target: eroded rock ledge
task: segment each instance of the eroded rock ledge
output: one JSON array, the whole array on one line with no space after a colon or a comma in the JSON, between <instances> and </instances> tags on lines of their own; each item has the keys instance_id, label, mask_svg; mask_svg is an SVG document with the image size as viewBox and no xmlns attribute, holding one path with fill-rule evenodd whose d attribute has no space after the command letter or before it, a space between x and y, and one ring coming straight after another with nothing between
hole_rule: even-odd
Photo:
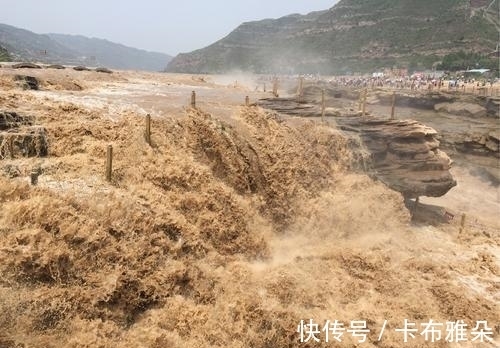
<instances>
[{"instance_id":1,"label":"eroded rock ledge","mask_svg":"<svg viewBox=\"0 0 500 348\"><path fill-rule=\"evenodd\" d=\"M457 184L449 170L452 162L448 155L439 149L440 144L437 131L414 120L390 120L369 116L361 117L357 111L327 108L325 114L330 120L334 119L340 129L344 131L348 137L355 139L354 144L359 144L351 150L360 153L362 158L369 158L363 167L371 176L383 182L392 189L399 192L407 199L416 198L420 196L441 197ZM310 117L321 117L321 111L318 106L305 103L299 103L293 98L275 98L258 101L260 106L293 116Z\"/></svg>"},{"instance_id":2,"label":"eroded rock ledge","mask_svg":"<svg viewBox=\"0 0 500 348\"><path fill-rule=\"evenodd\" d=\"M351 134L358 134L361 141L370 154L370 165L368 169L370 174L383 182L392 189L402 193L406 199L422 196L441 197L457 184L449 170L452 162L448 155L439 149L440 144L437 138L438 133L433 129L412 120L388 120L362 117L338 118L340 128Z\"/></svg>"},{"instance_id":3,"label":"eroded rock ledge","mask_svg":"<svg viewBox=\"0 0 500 348\"><path fill-rule=\"evenodd\" d=\"M48 155L48 144L46 130L42 127L33 125L33 118L20 115L14 112L0 111L0 160L6 158L29 157L43 157Z\"/></svg>"}]
</instances>

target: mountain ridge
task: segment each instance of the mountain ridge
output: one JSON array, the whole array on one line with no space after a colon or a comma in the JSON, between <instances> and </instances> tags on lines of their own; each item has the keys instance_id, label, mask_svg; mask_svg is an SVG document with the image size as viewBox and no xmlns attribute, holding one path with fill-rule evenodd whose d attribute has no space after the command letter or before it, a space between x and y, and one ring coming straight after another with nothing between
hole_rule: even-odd
<instances>
[{"instance_id":1,"label":"mountain ridge","mask_svg":"<svg viewBox=\"0 0 500 348\"><path fill-rule=\"evenodd\" d=\"M64 34L51 33L47 34L50 38L74 51L91 61L95 60L90 58L95 57L98 63L112 68L121 69L152 70L157 71L164 70L168 62L172 57L160 52L154 52L130 47L122 44L99 38L91 38L81 35L72 35Z\"/></svg>"},{"instance_id":2,"label":"mountain ridge","mask_svg":"<svg viewBox=\"0 0 500 348\"><path fill-rule=\"evenodd\" d=\"M34 33L28 30L0 23L0 46L4 47L10 55L12 60L21 60L38 61L52 63L60 62L71 63L76 62L77 58L77 54L71 50L50 39L47 35Z\"/></svg>"},{"instance_id":3,"label":"mountain ridge","mask_svg":"<svg viewBox=\"0 0 500 348\"><path fill-rule=\"evenodd\" d=\"M207 47L188 53L180 54L169 63L166 71L198 73L202 72L217 73L239 70L262 73L343 73L361 70L365 71L385 67L412 67L431 68L447 54L460 51L489 53L494 50L498 40L498 22L494 16L499 0L418 0L341 0L332 8L303 15L286 16L276 19L243 23L227 36Z\"/></svg>"},{"instance_id":4,"label":"mountain ridge","mask_svg":"<svg viewBox=\"0 0 500 348\"><path fill-rule=\"evenodd\" d=\"M13 60L38 62L54 64L85 65L105 66L109 68L157 71L163 71L172 57L166 54L138 49L104 39L90 38L80 35L52 34L38 34L28 30L0 23L0 46L4 49L0 58Z\"/></svg>"}]
</instances>

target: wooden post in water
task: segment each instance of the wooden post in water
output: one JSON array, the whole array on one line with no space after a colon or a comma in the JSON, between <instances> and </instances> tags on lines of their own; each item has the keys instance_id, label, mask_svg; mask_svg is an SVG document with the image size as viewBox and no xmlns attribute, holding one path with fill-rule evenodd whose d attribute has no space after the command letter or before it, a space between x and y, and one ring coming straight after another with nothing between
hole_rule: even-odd
<instances>
[{"instance_id":1,"label":"wooden post in water","mask_svg":"<svg viewBox=\"0 0 500 348\"><path fill-rule=\"evenodd\" d=\"M461 221L460 229L459 230L459 234L462 234L465 230L466 214L464 214L466 213L462 214Z\"/></svg>"},{"instance_id":2,"label":"wooden post in water","mask_svg":"<svg viewBox=\"0 0 500 348\"><path fill-rule=\"evenodd\" d=\"M195 109L196 107L196 92L194 91L192 91L191 100L191 107Z\"/></svg>"},{"instance_id":3,"label":"wooden post in water","mask_svg":"<svg viewBox=\"0 0 500 348\"><path fill-rule=\"evenodd\" d=\"M246 96L245 99L245 103L246 107L249 107L250 105L249 96Z\"/></svg>"},{"instance_id":4,"label":"wooden post in water","mask_svg":"<svg viewBox=\"0 0 500 348\"><path fill-rule=\"evenodd\" d=\"M299 102L302 102L303 94L303 85L304 79L301 75L301 77L299 77L299 81L297 93L297 97Z\"/></svg>"},{"instance_id":5,"label":"wooden post in water","mask_svg":"<svg viewBox=\"0 0 500 348\"><path fill-rule=\"evenodd\" d=\"M40 173L40 172L39 168L33 168L30 173L30 175L31 185L36 186L38 182L38 177Z\"/></svg>"},{"instance_id":6,"label":"wooden post in water","mask_svg":"<svg viewBox=\"0 0 500 348\"><path fill-rule=\"evenodd\" d=\"M322 117L321 115L322 119L322 123L324 123L325 119L326 106L325 95L325 89L322 89Z\"/></svg>"},{"instance_id":7,"label":"wooden post in water","mask_svg":"<svg viewBox=\"0 0 500 348\"><path fill-rule=\"evenodd\" d=\"M394 91L392 95L392 101L391 116L391 120L394 120L395 118L395 113L396 97L396 92Z\"/></svg>"},{"instance_id":8,"label":"wooden post in water","mask_svg":"<svg viewBox=\"0 0 500 348\"><path fill-rule=\"evenodd\" d=\"M146 116L145 134L145 139L149 146L150 145L151 147L151 116L152 115L148 114Z\"/></svg>"},{"instance_id":9,"label":"wooden post in water","mask_svg":"<svg viewBox=\"0 0 500 348\"><path fill-rule=\"evenodd\" d=\"M14 159L15 155L14 157L14 136L11 135L9 139L9 148L11 159Z\"/></svg>"},{"instance_id":10,"label":"wooden post in water","mask_svg":"<svg viewBox=\"0 0 500 348\"><path fill-rule=\"evenodd\" d=\"M273 80L273 95L276 97L278 97L278 80L279 79L275 78Z\"/></svg>"},{"instance_id":11,"label":"wooden post in water","mask_svg":"<svg viewBox=\"0 0 500 348\"><path fill-rule=\"evenodd\" d=\"M112 164L113 150L112 145L108 145L107 150L106 172L106 180L109 182L111 182L112 172Z\"/></svg>"},{"instance_id":12,"label":"wooden post in water","mask_svg":"<svg viewBox=\"0 0 500 348\"><path fill-rule=\"evenodd\" d=\"M419 202L419 197L416 197L414 206L412 210L412 214L411 212L412 217L415 216L416 213L418 208Z\"/></svg>"},{"instance_id":13,"label":"wooden post in water","mask_svg":"<svg viewBox=\"0 0 500 348\"><path fill-rule=\"evenodd\" d=\"M364 117L366 114L366 110L367 94L367 89L364 90L364 91L362 107L362 116Z\"/></svg>"}]
</instances>

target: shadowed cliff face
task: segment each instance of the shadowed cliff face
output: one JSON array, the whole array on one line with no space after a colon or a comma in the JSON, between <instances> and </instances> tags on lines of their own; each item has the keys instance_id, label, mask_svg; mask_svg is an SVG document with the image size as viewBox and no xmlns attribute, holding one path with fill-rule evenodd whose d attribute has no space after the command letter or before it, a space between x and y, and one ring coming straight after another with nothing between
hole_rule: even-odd
<instances>
[{"instance_id":1,"label":"shadowed cliff face","mask_svg":"<svg viewBox=\"0 0 500 348\"><path fill-rule=\"evenodd\" d=\"M292 15L273 20L244 23L226 37L206 48L177 56L168 66L167 70L174 72L228 72L235 69L266 73L330 73L356 71L368 71L377 67L414 64L429 67L449 52L463 50L490 53L496 46L498 25L487 6L471 5L469 0L414 1L410 0L343 0L329 10L316 12L304 16Z\"/></svg>"}]
</instances>

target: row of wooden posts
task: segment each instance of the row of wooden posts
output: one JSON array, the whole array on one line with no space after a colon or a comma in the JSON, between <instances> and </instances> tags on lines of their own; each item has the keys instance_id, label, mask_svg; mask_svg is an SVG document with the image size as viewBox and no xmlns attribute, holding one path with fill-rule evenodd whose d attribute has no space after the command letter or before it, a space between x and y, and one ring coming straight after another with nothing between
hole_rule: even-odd
<instances>
[{"instance_id":1,"label":"row of wooden posts","mask_svg":"<svg viewBox=\"0 0 500 348\"><path fill-rule=\"evenodd\" d=\"M496 88L492 87L489 88L485 86L481 86L477 87L473 85L472 88L468 88L468 86L463 85L465 86L457 87L453 87L449 88L449 90L453 90L454 89L457 91L462 90L462 92L466 94L469 93L475 95L487 97L487 96L494 97L500 97L500 88ZM469 90L470 92L467 91Z\"/></svg>"},{"instance_id":2,"label":"row of wooden posts","mask_svg":"<svg viewBox=\"0 0 500 348\"><path fill-rule=\"evenodd\" d=\"M439 91L443 90L446 91L454 91L458 92L460 91L465 94L470 94L487 97L487 96L494 97L500 97L500 88L491 86L491 87L484 86L480 86L472 85L472 87L464 85L460 86L448 87L441 87L441 84L436 87L432 86L427 90L432 90L436 89Z\"/></svg>"},{"instance_id":3,"label":"row of wooden posts","mask_svg":"<svg viewBox=\"0 0 500 348\"><path fill-rule=\"evenodd\" d=\"M366 114L366 106L368 90L366 88L361 94L360 92L359 105L359 110L360 112L361 110L363 118ZM396 92L392 92L391 112L391 118L389 119L393 120L395 119L395 115L396 97Z\"/></svg>"},{"instance_id":4,"label":"row of wooden posts","mask_svg":"<svg viewBox=\"0 0 500 348\"><path fill-rule=\"evenodd\" d=\"M108 145L107 147L106 166L106 179L109 183L112 179L112 175L113 153L113 149L112 145ZM151 115L147 113L145 121L145 134L144 132L145 139L148 145L150 146L152 145L151 134Z\"/></svg>"},{"instance_id":5,"label":"row of wooden posts","mask_svg":"<svg viewBox=\"0 0 500 348\"><path fill-rule=\"evenodd\" d=\"M364 89L360 95L359 102L359 111L361 111L363 118L366 114L366 105L368 89ZM303 92L304 78L300 76L299 80L297 92L297 99L300 104L303 100ZM322 105L321 111L321 115L322 121L324 121L326 109L325 94L325 89L322 89L321 105ZM391 119L395 119L395 115L396 93L393 91L392 98L391 115Z\"/></svg>"},{"instance_id":6,"label":"row of wooden posts","mask_svg":"<svg viewBox=\"0 0 500 348\"><path fill-rule=\"evenodd\" d=\"M106 162L106 170L105 174L106 176L106 180L111 183L112 177L113 155L113 149L112 145L108 145L107 147ZM152 143L151 138L151 115L147 113L145 123L145 139L150 147Z\"/></svg>"},{"instance_id":7,"label":"row of wooden posts","mask_svg":"<svg viewBox=\"0 0 500 348\"><path fill-rule=\"evenodd\" d=\"M107 146L106 165L106 180L111 183L112 177L113 153L112 144ZM145 139L148 145L152 146L151 131L151 115L147 113L145 120ZM360 95L359 103L359 107L363 117L366 115L366 104L368 92L366 88ZM322 121L324 121L326 108L325 89L322 89L321 108L321 115ZM396 93L393 91L392 96L391 119L395 119L395 115ZM31 183L35 186L38 180L39 168L36 172L34 169L31 173ZM299 102L303 96L303 80L301 77L299 84L298 91L297 91ZM461 220L460 229L459 233L462 234L465 230L465 225L466 215L463 213ZM196 107L196 92L192 90L191 99L191 106L194 110ZM249 96L245 96L245 106L249 108L250 104ZM414 209L416 210L419 200L417 197ZM277 96L277 89L275 94Z\"/></svg>"},{"instance_id":8,"label":"row of wooden posts","mask_svg":"<svg viewBox=\"0 0 500 348\"><path fill-rule=\"evenodd\" d=\"M191 98L191 107L194 109L196 109L196 92L194 91L192 91ZM245 99L245 104L246 106L250 106L250 101L249 96L246 96Z\"/></svg>"},{"instance_id":9,"label":"row of wooden posts","mask_svg":"<svg viewBox=\"0 0 500 348\"><path fill-rule=\"evenodd\" d=\"M105 174L107 182L111 182L112 178L113 154L113 149L112 145L107 145L106 164L106 169ZM151 115L147 113L145 120L145 132L144 134L145 140L150 147L152 145L151 130ZM191 104L190 104L193 109L196 109L196 92L192 90L191 99ZM245 96L245 106L250 107L250 100L249 96ZM32 179L32 183L35 179Z\"/></svg>"},{"instance_id":10,"label":"row of wooden posts","mask_svg":"<svg viewBox=\"0 0 500 348\"><path fill-rule=\"evenodd\" d=\"M113 148L110 144L109 144L107 148L106 171L106 179L109 183L112 179ZM145 139L148 145L152 146L151 133L151 115L147 113L145 121ZM366 115L366 104L368 92L366 88L360 95L359 103L359 107L363 117ZM325 89L322 89L321 108L321 115L322 121L324 121L326 109ZM391 120L395 119L396 92L392 92ZM298 90L298 95L299 101L303 96L303 79L300 80ZM196 109L196 92L194 90L191 96L191 107ZM31 176L32 184L36 185L39 173L32 171ZM462 217L461 221L460 234L465 230L465 213ZM249 96L245 96L245 106L250 107ZM418 204L418 197L415 204L415 209Z\"/></svg>"},{"instance_id":11,"label":"row of wooden posts","mask_svg":"<svg viewBox=\"0 0 500 348\"><path fill-rule=\"evenodd\" d=\"M299 80L297 92L297 101L300 103L304 102L303 101L303 94L304 78L300 76ZM325 122L324 121L326 110L325 90L326 89L322 89L321 102L321 118L323 123Z\"/></svg>"},{"instance_id":12,"label":"row of wooden posts","mask_svg":"<svg viewBox=\"0 0 500 348\"><path fill-rule=\"evenodd\" d=\"M112 145L108 145L107 149L106 164L106 179L109 183L112 179L113 150ZM145 139L148 145L152 145L151 132L151 115L147 113L145 121ZM366 116L366 112L367 88L360 95L360 103L359 108L362 112L362 116ZM322 89L321 100L321 118L324 123L326 109L325 89ZM303 78L300 78L299 85L297 93L299 102L303 99ZM392 100L391 119L394 119L395 115L396 94L394 92L392 96ZM196 110L196 92L192 90L191 99L191 107ZM276 97L278 94L278 83L276 78L273 84L273 93ZM250 107L250 100L249 96L245 96L245 106Z\"/></svg>"}]
</instances>

